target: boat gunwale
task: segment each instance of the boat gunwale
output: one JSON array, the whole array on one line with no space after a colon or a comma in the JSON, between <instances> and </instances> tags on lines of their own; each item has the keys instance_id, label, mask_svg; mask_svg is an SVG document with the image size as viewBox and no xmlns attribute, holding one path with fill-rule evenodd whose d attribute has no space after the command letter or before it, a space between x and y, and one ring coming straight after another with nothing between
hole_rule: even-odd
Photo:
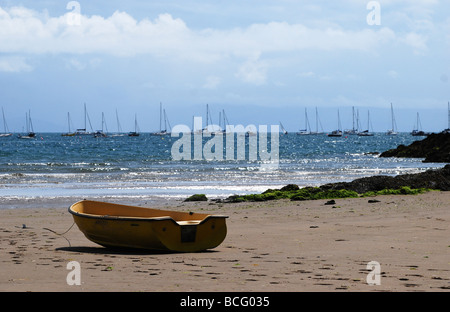
<instances>
[{"instance_id":1,"label":"boat gunwale","mask_svg":"<svg viewBox=\"0 0 450 312\"><path fill-rule=\"evenodd\" d=\"M77 204L84 201L78 201L70 206L67 211L73 215L85 218L106 220L123 221L140 221L149 222L164 221L168 220L171 221L177 225L184 225L177 222L176 220L169 216L153 217L137 217L119 216L107 215L91 214L74 211L72 207ZM222 215L207 215L206 217L200 220L195 221L201 221L188 225L200 225L206 222L210 219L219 218L228 218L228 216ZM184 222L186 220L180 220L180 222ZM152 209L151 207L146 209ZM138 207L141 208L146 208L144 207ZM189 221L194 221L193 219ZM101 202L104 203L106 202ZM117 204L112 204L115 205Z\"/></svg>"}]
</instances>

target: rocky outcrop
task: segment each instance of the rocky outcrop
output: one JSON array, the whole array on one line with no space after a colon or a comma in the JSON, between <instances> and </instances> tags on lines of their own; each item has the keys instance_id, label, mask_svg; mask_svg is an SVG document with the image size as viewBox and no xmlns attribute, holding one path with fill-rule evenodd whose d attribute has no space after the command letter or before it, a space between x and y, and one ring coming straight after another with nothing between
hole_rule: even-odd
<instances>
[{"instance_id":1,"label":"rocky outcrop","mask_svg":"<svg viewBox=\"0 0 450 312\"><path fill-rule=\"evenodd\" d=\"M415 189L421 188L436 189L443 191L450 191L450 164L447 164L446 166L440 169L430 170L421 173L413 174L407 174L395 176L382 176L384 175L361 178L348 182L342 182L327 184L320 186L320 189L325 190L342 190L342 189L354 191L360 194L372 191L380 191L384 189L398 189L405 186Z\"/></svg>"},{"instance_id":2,"label":"rocky outcrop","mask_svg":"<svg viewBox=\"0 0 450 312\"><path fill-rule=\"evenodd\" d=\"M376 176L357 179L350 182L342 182L326 184L318 187L310 187L300 188L294 184L290 184L280 189L269 189L260 194L238 195L231 196L221 202L263 201L280 199L301 200L329 199L395 194L417 194L432 190L450 191L450 163L443 168L432 170L428 170L424 172L415 174L407 174L395 176ZM368 201L372 203L377 201Z\"/></svg>"},{"instance_id":3,"label":"rocky outcrop","mask_svg":"<svg viewBox=\"0 0 450 312\"><path fill-rule=\"evenodd\" d=\"M399 145L397 148L386 151L380 154L380 157L403 157L420 158L424 158L423 162L441 162L450 163L450 132L443 132L435 134L431 134L424 139L420 141L416 141L411 144L407 146L403 145Z\"/></svg>"}]
</instances>

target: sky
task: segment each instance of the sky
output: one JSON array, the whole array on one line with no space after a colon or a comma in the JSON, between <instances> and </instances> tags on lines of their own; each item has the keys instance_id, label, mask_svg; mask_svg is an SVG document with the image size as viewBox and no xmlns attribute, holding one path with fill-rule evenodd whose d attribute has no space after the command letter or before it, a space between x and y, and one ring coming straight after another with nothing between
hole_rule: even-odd
<instances>
[{"instance_id":1,"label":"sky","mask_svg":"<svg viewBox=\"0 0 450 312\"><path fill-rule=\"evenodd\" d=\"M26 112L30 112L35 132L66 132L68 128L67 114L70 114L72 129L84 127L83 107L85 103L94 130L101 128L103 112L109 132L117 130L116 111L123 131L133 131L135 114L142 132L159 130L159 104L163 105L171 125L184 124L191 126L192 116L206 117L207 103L214 123L219 123L219 113L224 109L231 125L272 125L281 122L288 131L297 131L305 125L305 108L313 125L316 106L325 132L337 128L339 111L342 128L352 128L352 107L359 113L362 128L366 128L369 110L374 131L385 131L391 128L390 107L392 102L399 131L412 131L419 112L423 131L439 131L448 127L447 107L450 95L450 0L383 0L377 1L355 0L324 1L320 0L217 0L213 1L175 0L153 1L82 0L78 1L45 0L41 1L25 0L20 1L0 0L0 101L10 131L20 132L24 129ZM0 120L0 132L4 122Z\"/></svg>"}]
</instances>

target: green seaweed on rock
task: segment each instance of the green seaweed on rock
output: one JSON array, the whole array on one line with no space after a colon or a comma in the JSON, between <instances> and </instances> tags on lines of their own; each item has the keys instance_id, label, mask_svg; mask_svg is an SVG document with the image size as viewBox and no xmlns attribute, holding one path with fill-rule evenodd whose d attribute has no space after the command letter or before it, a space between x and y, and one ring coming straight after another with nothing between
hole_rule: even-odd
<instances>
[{"instance_id":1,"label":"green seaweed on rock","mask_svg":"<svg viewBox=\"0 0 450 312\"><path fill-rule=\"evenodd\" d=\"M414 189L407 186L404 186L398 189L386 189L378 191L370 191L359 195L356 191L344 189L334 190L324 190L319 187L315 187L295 188L291 186L280 189L269 189L260 194L238 195L231 196L226 200L229 202L245 202L250 201L250 202L286 199L295 201L327 199L348 198L368 197L382 195L412 195L421 194L432 190L431 189L423 188Z\"/></svg>"}]
</instances>

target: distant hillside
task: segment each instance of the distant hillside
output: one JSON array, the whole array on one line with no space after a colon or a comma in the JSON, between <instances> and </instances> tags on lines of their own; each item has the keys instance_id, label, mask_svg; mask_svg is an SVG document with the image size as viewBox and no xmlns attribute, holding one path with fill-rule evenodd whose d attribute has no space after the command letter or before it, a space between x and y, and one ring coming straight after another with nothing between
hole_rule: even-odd
<instances>
[{"instance_id":1,"label":"distant hillside","mask_svg":"<svg viewBox=\"0 0 450 312\"><path fill-rule=\"evenodd\" d=\"M416 141L408 146L400 145L396 148L381 153L380 157L404 157L421 158L425 158L423 162L439 162L450 163L450 132L443 132L429 135L424 139L420 141Z\"/></svg>"}]
</instances>

